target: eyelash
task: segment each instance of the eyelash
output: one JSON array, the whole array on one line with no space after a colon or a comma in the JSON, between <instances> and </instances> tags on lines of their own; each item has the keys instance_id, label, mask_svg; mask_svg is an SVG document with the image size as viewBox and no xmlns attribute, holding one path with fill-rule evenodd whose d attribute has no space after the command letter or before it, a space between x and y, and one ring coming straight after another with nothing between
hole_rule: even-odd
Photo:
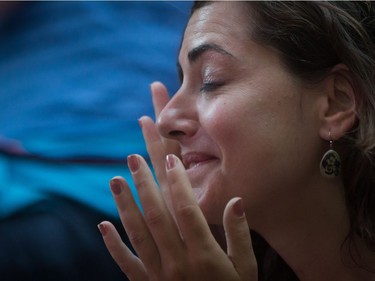
<instances>
[{"instance_id":1,"label":"eyelash","mask_svg":"<svg viewBox=\"0 0 375 281\"><path fill-rule=\"evenodd\" d=\"M220 82L206 82L208 83L203 83L202 87L200 89L201 92L208 92L213 91L222 86L223 86L224 83Z\"/></svg>"}]
</instances>

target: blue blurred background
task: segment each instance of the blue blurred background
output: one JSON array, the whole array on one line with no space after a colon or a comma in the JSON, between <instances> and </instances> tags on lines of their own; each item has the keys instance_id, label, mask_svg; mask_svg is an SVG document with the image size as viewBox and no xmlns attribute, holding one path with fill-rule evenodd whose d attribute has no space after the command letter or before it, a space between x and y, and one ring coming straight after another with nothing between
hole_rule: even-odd
<instances>
[{"instance_id":1,"label":"blue blurred background","mask_svg":"<svg viewBox=\"0 0 375 281\"><path fill-rule=\"evenodd\" d=\"M0 3L0 272L1 280L14 280L21 276L34 280L61 280L83 280L90 275L90 280L98 280L114 270L110 266L105 270L104 262L113 263L104 248L95 243L102 243L95 225L103 218L117 220L117 212L108 187L108 180L115 175L121 175L132 181L126 166L126 155L133 153L147 154L137 120L142 115L153 115L149 85L156 80L164 82L173 94L179 86L176 68L178 50L183 31L190 12L191 2L106 2L79 1L75 2L42 2ZM89 268L80 269L65 260L81 260L90 255L92 260ZM80 239L89 240L92 235L97 240L76 254ZM58 256L57 261L51 263L51 256ZM85 228L83 221L92 223ZM73 227L77 232L64 230ZM93 274L80 273L91 270ZM100 261L102 254L107 260ZM55 233L53 238L47 232ZM69 270L74 273L66 275Z\"/></svg>"}]
</instances>

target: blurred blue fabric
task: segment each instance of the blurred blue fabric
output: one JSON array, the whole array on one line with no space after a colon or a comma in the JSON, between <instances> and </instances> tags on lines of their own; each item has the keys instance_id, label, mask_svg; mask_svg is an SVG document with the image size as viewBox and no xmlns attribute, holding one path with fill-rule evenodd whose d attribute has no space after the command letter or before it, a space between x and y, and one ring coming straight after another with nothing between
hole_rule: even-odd
<instances>
[{"instance_id":1,"label":"blurred blue fabric","mask_svg":"<svg viewBox=\"0 0 375 281\"><path fill-rule=\"evenodd\" d=\"M128 154L135 153L147 155L137 120L143 114L153 115L149 84L157 79L164 82L173 94L177 90L179 83L177 76L176 63L179 45L184 27L188 19L191 2L89 2L85 1L67 2L23 2L7 19L0 22L0 217L6 217L25 207L54 194L66 196L114 217L117 213L107 184L112 176L121 175L131 181L125 159Z\"/></svg>"}]
</instances>

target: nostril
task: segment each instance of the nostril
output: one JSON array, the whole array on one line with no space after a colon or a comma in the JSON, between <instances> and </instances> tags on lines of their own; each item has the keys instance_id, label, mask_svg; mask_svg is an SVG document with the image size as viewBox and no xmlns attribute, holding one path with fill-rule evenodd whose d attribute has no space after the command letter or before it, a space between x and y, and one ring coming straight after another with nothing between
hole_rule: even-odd
<instances>
[{"instance_id":1,"label":"nostril","mask_svg":"<svg viewBox=\"0 0 375 281\"><path fill-rule=\"evenodd\" d=\"M175 130L174 131L170 131L169 134L170 137L178 137L184 135L184 132L183 131Z\"/></svg>"}]
</instances>

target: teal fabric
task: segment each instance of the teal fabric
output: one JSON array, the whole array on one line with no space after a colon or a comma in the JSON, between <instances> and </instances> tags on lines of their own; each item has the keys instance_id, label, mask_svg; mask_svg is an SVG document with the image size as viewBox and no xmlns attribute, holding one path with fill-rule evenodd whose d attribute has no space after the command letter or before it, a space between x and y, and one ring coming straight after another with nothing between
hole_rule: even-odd
<instances>
[{"instance_id":1,"label":"teal fabric","mask_svg":"<svg viewBox=\"0 0 375 281\"><path fill-rule=\"evenodd\" d=\"M190 2L111 2L103 1L43 2L24 2L5 20L0 21L0 205L0 216L4 217L51 194L60 194L114 215L116 211L108 187L108 181L112 176L121 175L131 181L125 159L128 154L135 153L147 155L137 120L143 114L153 115L149 86L152 81L159 80L164 82L173 94L179 86L176 68L177 55L182 33L189 15Z\"/></svg>"}]
</instances>

